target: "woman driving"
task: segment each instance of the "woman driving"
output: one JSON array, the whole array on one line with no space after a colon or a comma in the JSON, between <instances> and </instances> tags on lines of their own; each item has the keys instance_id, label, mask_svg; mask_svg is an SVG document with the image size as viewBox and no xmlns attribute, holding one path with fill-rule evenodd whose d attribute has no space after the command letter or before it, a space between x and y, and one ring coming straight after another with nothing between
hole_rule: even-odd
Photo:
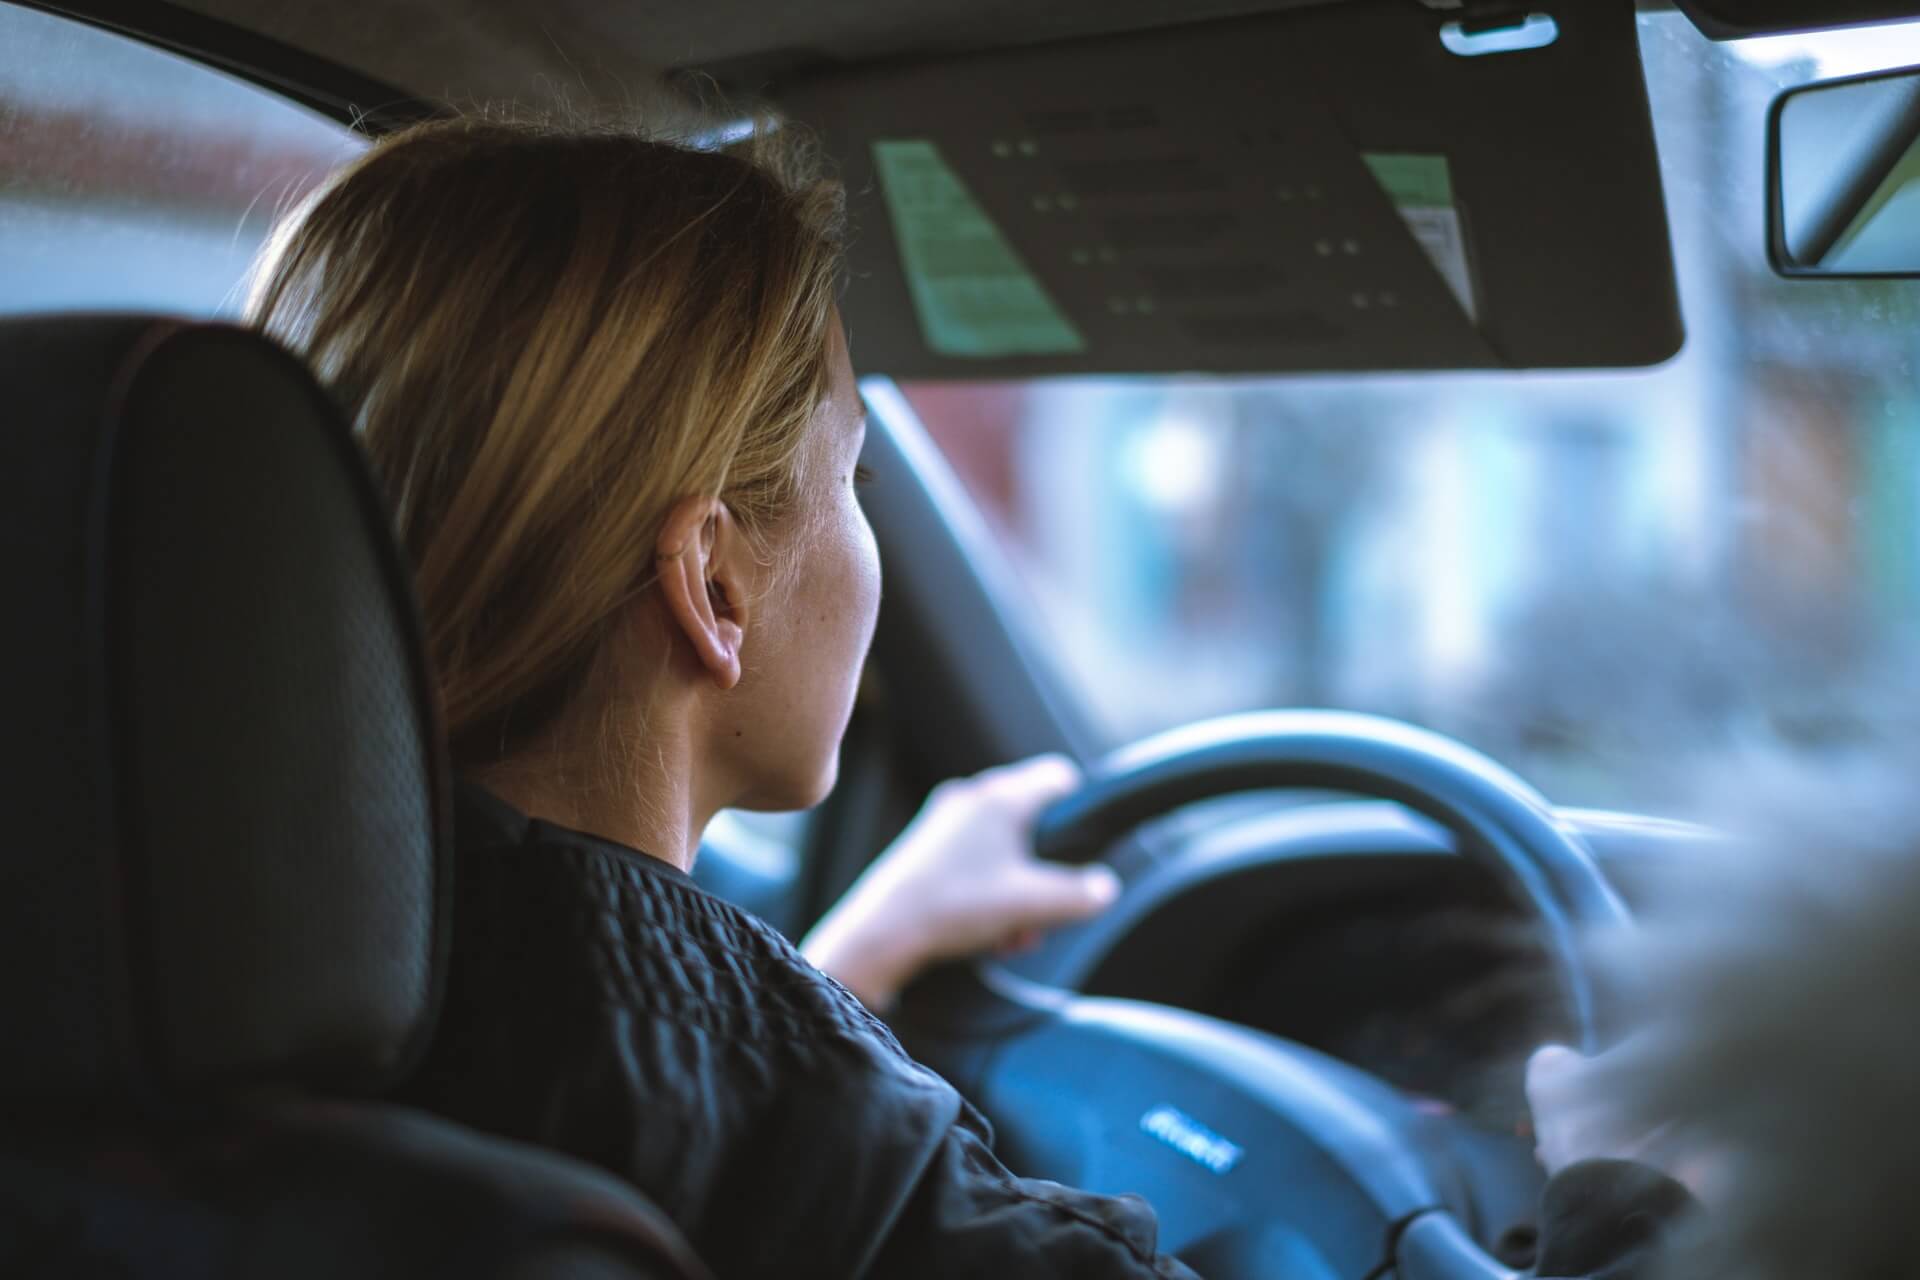
<instances>
[{"instance_id":1,"label":"woman driving","mask_svg":"<svg viewBox=\"0 0 1920 1280\"><path fill-rule=\"evenodd\" d=\"M800 946L688 878L704 827L721 808L803 809L827 795L880 601L877 549L854 491L865 423L835 302L842 196L791 152L745 158L605 132L460 119L427 124L376 144L289 220L267 250L249 307L255 323L305 356L360 430L413 564L456 767L459 897L443 1029L411 1100L476 1127L560 1149L617 1171L662 1205L720 1276L1188 1275L1158 1253L1148 1206L1012 1176L993 1156L984 1123L942 1079L912 1062L875 1015L919 968L1097 911L1118 893L1111 872L1039 865L1024 846L1033 817L1077 780L1069 762L1044 758L947 785Z\"/></svg>"}]
</instances>

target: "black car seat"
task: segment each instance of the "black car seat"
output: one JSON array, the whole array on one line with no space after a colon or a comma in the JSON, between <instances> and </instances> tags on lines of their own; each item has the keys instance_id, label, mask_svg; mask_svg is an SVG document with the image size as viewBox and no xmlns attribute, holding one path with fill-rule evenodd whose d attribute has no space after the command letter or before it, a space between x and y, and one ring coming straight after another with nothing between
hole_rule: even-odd
<instances>
[{"instance_id":1,"label":"black car seat","mask_svg":"<svg viewBox=\"0 0 1920 1280\"><path fill-rule=\"evenodd\" d=\"M442 754L405 571L353 440L298 362L263 339L236 329L136 316L0 320L0 635L0 798L0 1274L9 1277L513 1277L692 1277L701 1271L669 1224L624 1183L553 1154L483 1137L377 1099L409 1070L432 1029L445 941L450 867Z\"/></svg>"}]
</instances>

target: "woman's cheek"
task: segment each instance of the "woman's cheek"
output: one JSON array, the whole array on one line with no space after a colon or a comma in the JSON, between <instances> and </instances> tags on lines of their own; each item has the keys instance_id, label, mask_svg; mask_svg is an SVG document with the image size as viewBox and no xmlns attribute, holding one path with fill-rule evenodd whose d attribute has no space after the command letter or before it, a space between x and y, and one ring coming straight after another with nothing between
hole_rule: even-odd
<instances>
[{"instance_id":1,"label":"woman's cheek","mask_svg":"<svg viewBox=\"0 0 1920 1280\"><path fill-rule=\"evenodd\" d=\"M861 616L864 622L863 657L875 631L882 592L882 566L876 538L864 514L856 505L856 543L861 585Z\"/></svg>"}]
</instances>

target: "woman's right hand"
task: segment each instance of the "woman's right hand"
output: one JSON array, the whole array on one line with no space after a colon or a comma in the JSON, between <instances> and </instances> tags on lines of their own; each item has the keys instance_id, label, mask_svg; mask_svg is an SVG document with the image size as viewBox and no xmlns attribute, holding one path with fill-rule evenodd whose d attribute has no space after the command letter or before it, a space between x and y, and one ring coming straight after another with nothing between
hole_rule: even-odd
<instances>
[{"instance_id":1,"label":"woman's right hand","mask_svg":"<svg viewBox=\"0 0 1920 1280\"><path fill-rule=\"evenodd\" d=\"M1080 785L1080 770L1063 756L1042 756L937 786L915 819L805 938L801 952L876 1010L886 1008L917 972L940 961L1027 943L1044 931L1094 915L1117 899L1121 885L1113 870L1103 866L1069 867L1039 861L1032 852L1032 830L1041 810Z\"/></svg>"}]
</instances>

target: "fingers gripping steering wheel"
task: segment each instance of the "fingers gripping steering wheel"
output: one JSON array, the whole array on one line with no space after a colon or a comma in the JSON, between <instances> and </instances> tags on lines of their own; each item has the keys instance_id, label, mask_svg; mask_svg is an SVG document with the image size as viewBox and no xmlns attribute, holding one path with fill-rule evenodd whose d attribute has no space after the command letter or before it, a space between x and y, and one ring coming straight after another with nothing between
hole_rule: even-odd
<instances>
[{"instance_id":1,"label":"fingers gripping steering wheel","mask_svg":"<svg viewBox=\"0 0 1920 1280\"><path fill-rule=\"evenodd\" d=\"M955 1082L994 1122L1003 1152L1018 1171L1087 1187L1144 1194L1161 1215L1162 1247L1182 1254L1211 1277L1314 1273L1302 1261L1316 1256L1332 1276L1396 1267L1401 1280L1477 1280L1510 1274L1472 1241L1472 1195L1441 1153L1434 1117L1379 1080L1304 1046L1182 1010L1036 987L984 962L941 971L909 989L894 1021L916 1055ZM1044 813L1034 836L1041 855L1069 863L1091 862L1140 824L1190 803L1239 792L1290 788L1339 791L1395 801L1452 831L1462 854L1486 869L1532 916L1581 1048L1592 1053L1604 1044L1604 1006L1581 955L1584 934L1628 925L1628 914L1583 842L1539 795L1495 762L1449 739L1394 721L1346 713L1287 711L1232 716L1184 727L1123 749L1094 769L1084 787Z\"/></svg>"}]
</instances>

